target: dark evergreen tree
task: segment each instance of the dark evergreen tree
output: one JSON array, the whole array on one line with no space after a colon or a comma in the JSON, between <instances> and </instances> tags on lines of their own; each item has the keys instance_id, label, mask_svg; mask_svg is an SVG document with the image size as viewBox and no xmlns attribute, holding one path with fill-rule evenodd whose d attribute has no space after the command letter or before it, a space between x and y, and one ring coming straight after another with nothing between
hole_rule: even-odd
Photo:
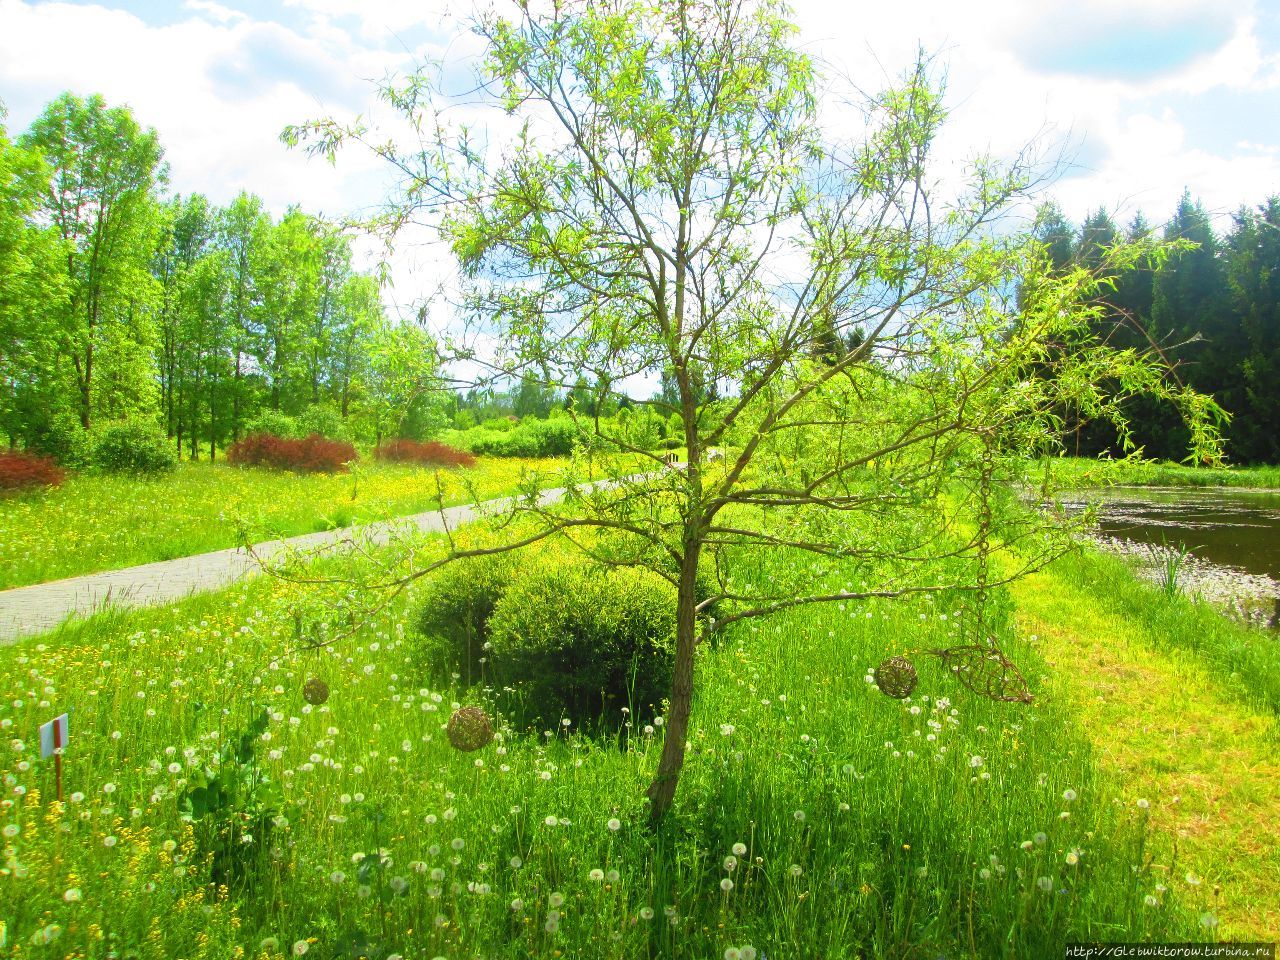
<instances>
[{"instance_id":1,"label":"dark evergreen tree","mask_svg":"<svg viewBox=\"0 0 1280 960\"><path fill-rule=\"evenodd\" d=\"M1280 463L1280 196L1272 196L1254 211L1245 209L1236 215L1234 229L1225 243L1226 271L1231 313L1243 339L1243 354L1237 369L1238 383L1232 393L1234 419L1229 434L1229 450L1235 459L1245 462Z\"/></svg>"}]
</instances>

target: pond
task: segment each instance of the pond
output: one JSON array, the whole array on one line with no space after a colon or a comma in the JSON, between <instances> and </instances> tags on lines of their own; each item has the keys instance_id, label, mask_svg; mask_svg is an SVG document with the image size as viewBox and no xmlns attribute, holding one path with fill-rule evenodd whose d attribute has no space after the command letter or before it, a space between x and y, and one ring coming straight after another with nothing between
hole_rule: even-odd
<instances>
[{"instance_id":1,"label":"pond","mask_svg":"<svg viewBox=\"0 0 1280 960\"><path fill-rule=\"evenodd\" d=\"M1156 580L1163 566L1158 558L1160 550L1185 548L1191 553L1187 572L1192 590L1239 610L1241 601L1246 601L1248 619L1257 620L1264 610L1280 612L1280 491L1237 488L1184 488L1112 487L1061 493L1058 499L1069 512L1082 511L1089 503L1098 505L1097 537L1104 548L1136 558Z\"/></svg>"},{"instance_id":2,"label":"pond","mask_svg":"<svg viewBox=\"0 0 1280 960\"><path fill-rule=\"evenodd\" d=\"M1061 497L1064 507L1082 509L1086 503L1098 503L1100 535L1153 545L1184 545L1199 559L1280 580L1280 491L1233 488L1177 488L1115 487L1065 493Z\"/></svg>"}]
</instances>

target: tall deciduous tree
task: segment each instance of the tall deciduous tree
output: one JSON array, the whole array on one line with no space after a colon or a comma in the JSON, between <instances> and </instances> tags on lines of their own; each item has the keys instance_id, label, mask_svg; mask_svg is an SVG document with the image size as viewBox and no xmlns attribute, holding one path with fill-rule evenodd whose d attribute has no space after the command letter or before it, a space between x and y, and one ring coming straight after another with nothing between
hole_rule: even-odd
<instances>
[{"instance_id":1,"label":"tall deciduous tree","mask_svg":"<svg viewBox=\"0 0 1280 960\"><path fill-rule=\"evenodd\" d=\"M96 410L116 415L146 406L151 368L142 358L149 356L153 286L148 268L155 222L154 190L166 177L156 131L139 127L127 107L108 108L100 95L83 99L66 92L49 105L22 139L23 145L40 152L53 173L39 213L49 219L64 244L69 297L61 318L60 355L73 371L81 423L87 429ZM100 398L94 394L97 379L107 379L114 393Z\"/></svg>"},{"instance_id":2,"label":"tall deciduous tree","mask_svg":"<svg viewBox=\"0 0 1280 960\"><path fill-rule=\"evenodd\" d=\"M61 273L62 251L60 239L52 230L37 223L35 216L49 183L49 169L37 153L12 143L0 122L0 425L11 444L36 439L39 430L67 401L54 359L57 343L56 319L66 300L66 285ZM0 103L0 121L5 117Z\"/></svg>"},{"instance_id":3,"label":"tall deciduous tree","mask_svg":"<svg viewBox=\"0 0 1280 960\"><path fill-rule=\"evenodd\" d=\"M783 6L770 0L562 0L549 5L520 2L516 18L486 17L475 26L487 45L484 81L500 109L524 122L514 143L484 142L479 126L453 127L423 75L383 92L428 139L404 152L361 127L323 120L285 133L329 154L345 139L364 139L408 177L383 224L432 218L457 257L465 282L465 307L493 350L470 349L465 356L506 376L539 376L570 388L581 374L614 386L668 368L688 465L599 489L576 488L564 510L521 497L517 507L542 536L594 528L597 557L653 569L674 584L677 598L674 668L661 757L648 796L655 821L671 807L684 763L699 643L725 626L806 603L830 603L990 585L991 480L1005 451L1053 443L1053 410L1087 392L1093 407L1115 409L1096 387L1113 375L1124 388L1172 392L1142 357L1108 351L1090 340L1097 280L1081 267L1033 287L1020 315L1008 298L1017 278L1044 266L1019 243L983 229L1027 183L1027 172L975 158L971 180L946 200L934 195L927 162L945 110L922 61L897 86L846 110L841 126L861 133L847 142L821 126L815 65L799 47ZM966 678L998 696L1025 696L1008 660L991 647L979 619L966 653ZM829 577L760 579L735 564L760 549L807 552L827 566ZM1055 379L1030 382L1021 373L1066 338L1080 347L1057 358ZM660 457L580 418L584 430L659 467ZM833 334L846 343L855 329L864 332L853 351L815 359ZM699 405L706 384L725 384L721 401ZM1044 557L1029 545L1020 559L1033 565ZM1137 256L1116 250L1108 269Z\"/></svg>"},{"instance_id":4,"label":"tall deciduous tree","mask_svg":"<svg viewBox=\"0 0 1280 960\"><path fill-rule=\"evenodd\" d=\"M232 439L239 439L241 426L253 401L253 391L247 386L249 359L262 354L258 347L264 333L261 320L262 298L259 288L267 257L271 223L258 197L242 192L219 214L217 241L219 247L227 251L227 266L230 274L231 346L233 357L230 421Z\"/></svg>"}]
</instances>

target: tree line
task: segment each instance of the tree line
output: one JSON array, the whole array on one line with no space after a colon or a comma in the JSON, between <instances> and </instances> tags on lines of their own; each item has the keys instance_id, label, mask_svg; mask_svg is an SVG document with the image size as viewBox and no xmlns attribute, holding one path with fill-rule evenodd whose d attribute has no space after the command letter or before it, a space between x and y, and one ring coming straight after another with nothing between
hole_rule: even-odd
<instances>
[{"instance_id":1,"label":"tree line","mask_svg":"<svg viewBox=\"0 0 1280 960\"><path fill-rule=\"evenodd\" d=\"M397 427L432 378L431 343L421 327L390 322L383 311L377 278L354 269L351 238L336 224L293 205L277 220L258 197L245 191L221 208L200 194L170 194L168 166L156 130L142 127L126 107L65 93L47 105L27 131L10 140L0 106L0 428L9 444L59 454L74 446L74 436L110 422L141 419L159 424L180 452L211 459L267 413L338 422L352 435L376 441Z\"/></svg>"},{"instance_id":2,"label":"tree line","mask_svg":"<svg viewBox=\"0 0 1280 960\"><path fill-rule=\"evenodd\" d=\"M1228 459L1237 463L1280 463L1280 195L1236 212L1225 235L1219 236L1205 208L1185 192L1172 218L1157 232L1140 212L1122 229L1105 209L1098 209L1075 228L1053 203L1040 208L1034 230L1055 270L1096 266L1107 247L1122 239L1139 240L1156 233L1182 244L1157 268L1140 266L1121 275L1107 295L1099 332L1117 348L1145 349L1155 346L1164 352L1185 384L1213 397L1230 416L1222 426ZM1134 437L1148 456L1179 460L1186 456L1188 441L1185 423L1167 406L1143 399L1132 399L1127 411ZM1087 456L1121 452L1116 432L1106 423L1090 419L1086 410L1063 411L1067 451Z\"/></svg>"}]
</instances>

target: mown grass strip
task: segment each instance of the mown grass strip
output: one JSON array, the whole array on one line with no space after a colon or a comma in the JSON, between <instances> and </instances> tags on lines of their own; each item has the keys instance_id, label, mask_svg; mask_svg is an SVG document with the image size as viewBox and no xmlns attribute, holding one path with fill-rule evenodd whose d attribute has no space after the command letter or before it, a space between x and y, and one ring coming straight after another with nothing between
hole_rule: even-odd
<instances>
[{"instance_id":1,"label":"mown grass strip","mask_svg":"<svg viewBox=\"0 0 1280 960\"><path fill-rule=\"evenodd\" d=\"M1165 836L1179 863L1168 883L1221 917L1224 936L1273 941L1280 933L1280 844L1276 844L1276 824L1280 823L1280 781L1272 684L1275 652L1261 645L1271 637L1242 638L1243 630L1187 602L1169 601L1101 557L1067 560L1012 587L1022 629L1038 636L1038 648L1049 663L1049 689L1071 704L1096 747L1098 758L1125 797L1149 799L1152 824ZM1241 677L1224 676L1225 664L1258 671Z\"/></svg>"}]
</instances>

